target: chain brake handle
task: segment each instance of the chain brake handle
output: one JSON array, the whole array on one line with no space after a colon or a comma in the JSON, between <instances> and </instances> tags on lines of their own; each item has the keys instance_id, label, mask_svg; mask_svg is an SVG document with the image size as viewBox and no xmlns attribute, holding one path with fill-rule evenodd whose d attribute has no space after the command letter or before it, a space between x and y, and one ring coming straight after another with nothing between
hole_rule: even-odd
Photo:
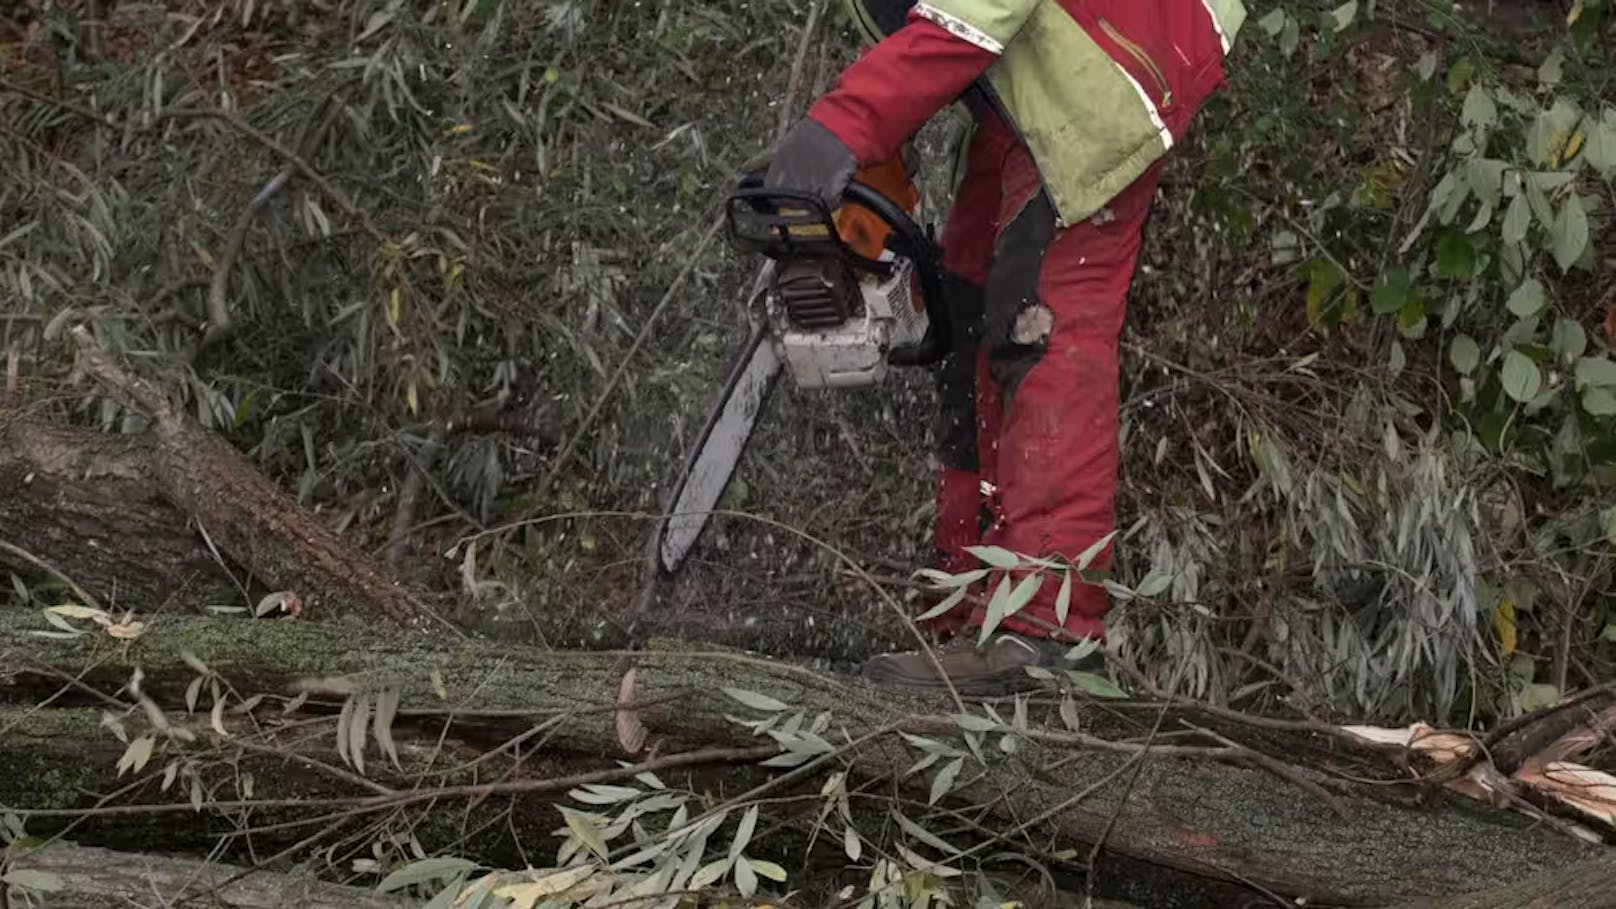
<instances>
[{"instance_id":1,"label":"chain brake handle","mask_svg":"<svg viewBox=\"0 0 1616 909\"><path fill-rule=\"evenodd\" d=\"M846 246L836 229L832 211L814 194L791 190L763 188L760 177L748 176L730 198L725 212L731 240L742 248L773 258L836 258L877 274L890 275L891 264L867 258ZM903 209L869 185L853 181L843 194L846 200L866 208L893 230L886 247L912 261L929 324L922 341L888 350L887 363L898 367L934 365L950 350L952 327L944 300L940 264L935 243Z\"/></svg>"}]
</instances>

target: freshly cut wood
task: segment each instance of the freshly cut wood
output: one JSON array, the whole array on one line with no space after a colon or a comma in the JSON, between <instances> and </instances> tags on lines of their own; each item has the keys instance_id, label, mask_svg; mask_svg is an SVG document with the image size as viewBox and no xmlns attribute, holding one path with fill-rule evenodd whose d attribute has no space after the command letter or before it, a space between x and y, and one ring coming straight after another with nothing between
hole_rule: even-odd
<instances>
[{"instance_id":1,"label":"freshly cut wood","mask_svg":"<svg viewBox=\"0 0 1616 909\"><path fill-rule=\"evenodd\" d=\"M217 909L401 909L411 903L363 888L327 884L311 876L252 870L228 864L116 851L58 842L37 849L22 851L8 857L8 869L48 874L52 886L61 885L44 896L50 909L103 909L114 906L136 909L161 909L181 905L203 905Z\"/></svg>"},{"instance_id":2,"label":"freshly cut wood","mask_svg":"<svg viewBox=\"0 0 1616 909\"><path fill-rule=\"evenodd\" d=\"M1329 777L1331 767L1350 766L1360 780L1366 758L1330 735L1269 729L1250 738L1269 755L1312 763L1295 775L1328 783L1329 801L1257 762L1230 762L1181 748L1157 747L1142 761L1132 747L1064 732L1055 700L1029 704L1027 731L1011 754L998 750L996 732L987 736L988 771L949 795L951 803L983 806L1009 836L1028 833L1086 855L1088 845L1104 839L1099 872L1111 895L1150 906L1171 899L1227 901L1264 892L1319 905L1377 906L1501 887L1540 872L1570 871L1605 851L1522 816L1437 790L1416 790L1395 784L1395 767L1376 783ZM68 672L103 690L117 689L140 666L144 693L166 705L178 705L195 672L189 653L243 694L310 692L309 705L333 705L355 690L397 691L399 717L454 717L461 724L529 723L536 717L565 715L548 748L601 758L622 754L617 727L620 682L629 666L635 667L636 714L649 750L665 758L697 751L732 760L736 750L769 744L728 717L762 715L723 692L727 688L756 692L809 715L830 712L836 741L859 741L842 754L854 778L893 781L925 798L932 774L902 778L918 756L897 731L943 738L959 731L949 702L899 695L861 682L742 654L663 649L640 653L545 652L299 621L158 619L133 643L93 636L67 641L30 637L43 623L36 615L0 615L0 649L13 696L28 704ZM1080 719L1095 733L1146 735L1156 712L1136 723L1096 709ZM15 807L43 821L67 804L47 800ZM479 795L519 794L545 781L513 780ZM1239 730L1225 722L1220 733L1233 737Z\"/></svg>"}]
</instances>

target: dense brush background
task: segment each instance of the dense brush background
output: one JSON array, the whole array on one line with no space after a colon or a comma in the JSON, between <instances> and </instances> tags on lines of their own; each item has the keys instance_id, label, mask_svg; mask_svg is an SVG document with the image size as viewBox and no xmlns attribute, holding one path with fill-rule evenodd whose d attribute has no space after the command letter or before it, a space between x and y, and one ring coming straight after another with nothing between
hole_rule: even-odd
<instances>
[{"instance_id":1,"label":"dense brush background","mask_svg":"<svg viewBox=\"0 0 1616 909\"><path fill-rule=\"evenodd\" d=\"M104 26L88 26L87 0L21 0L0 11L0 348L16 353L34 407L119 432L140 424L73 380L64 327L83 319L301 500L482 628L557 644L619 636L639 593L648 523L744 333L742 299L753 265L706 236L734 175L858 50L837 3L817 14L812 0L452 0L239 0L103 4ZM1616 447L1608 356L1616 118L1607 3L1261 2L1230 61L1231 82L1175 157L1150 232L1126 331L1120 582L1170 575L1161 595L1119 602L1115 635L1124 657L1203 696L1256 708L1282 698L1314 711L1463 721L1497 717L1611 675ZM929 556L931 382L913 373L878 391L776 396L726 507L756 516L718 519L654 627L845 661L905 638L871 581L904 598L903 578ZM947 203L946 121L926 131L928 217L940 221ZM210 306L229 310L233 332L207 336ZM420 504L400 521L398 499L415 486Z\"/></svg>"}]
</instances>

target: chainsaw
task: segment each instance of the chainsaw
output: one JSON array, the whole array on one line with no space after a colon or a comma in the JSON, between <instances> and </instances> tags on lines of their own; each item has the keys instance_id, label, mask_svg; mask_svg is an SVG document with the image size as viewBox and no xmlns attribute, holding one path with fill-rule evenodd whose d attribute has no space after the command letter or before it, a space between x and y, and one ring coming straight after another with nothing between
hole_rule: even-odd
<instances>
[{"instance_id":1,"label":"chainsaw","mask_svg":"<svg viewBox=\"0 0 1616 909\"><path fill-rule=\"evenodd\" d=\"M652 557L658 578L675 573L695 544L736 469L755 424L783 370L801 390L866 388L884 382L892 369L936 364L950 348L950 327L942 297L942 276L932 230L919 227L913 216L920 200L903 159L859 170L845 193L842 206L832 211L815 195L764 186L756 175L745 178L726 201L725 225L731 245L743 253L763 256L746 307L753 328L713 404L689 456L668 493L665 515L655 535Z\"/></svg>"}]
</instances>

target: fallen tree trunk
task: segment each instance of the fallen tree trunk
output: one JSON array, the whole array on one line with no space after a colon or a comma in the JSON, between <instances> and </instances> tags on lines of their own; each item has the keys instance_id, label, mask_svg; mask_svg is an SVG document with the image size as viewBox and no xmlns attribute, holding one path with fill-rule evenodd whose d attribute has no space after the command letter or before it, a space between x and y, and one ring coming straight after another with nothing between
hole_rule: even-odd
<instances>
[{"instance_id":1,"label":"fallen tree trunk","mask_svg":"<svg viewBox=\"0 0 1616 909\"><path fill-rule=\"evenodd\" d=\"M338 717L283 716L274 708L264 709L250 718L227 714L219 721L230 737L213 736L206 697L197 716L180 711L163 715L166 726L187 731L190 743L157 734L149 759L122 768L131 741L152 731L149 719L138 712L119 719L121 738L108 725L103 707L35 709L0 706L0 806L44 806L85 812L72 818L71 836L84 844L130 850L260 857L277 853L320 833L322 846L344 840L364 826L336 815L355 797L408 793L412 788L471 787L517 775L565 776L593 770L600 762L574 753L538 753L530 749L499 749L499 743L440 734L441 726L398 724L394 749L396 766L371 743L363 767L348 764L335 746ZM488 800L440 812L414 812L407 827L425 849L458 849L492 863L521 863L523 842L538 842L554 829L559 816L546 801ZM120 804L174 801L175 810L155 820L149 812L124 810ZM27 825L31 835L57 835L67 827L53 819ZM120 792L99 814L102 792Z\"/></svg>"},{"instance_id":2,"label":"fallen tree trunk","mask_svg":"<svg viewBox=\"0 0 1616 909\"><path fill-rule=\"evenodd\" d=\"M1399 909L1616 909L1616 856L1605 856L1567 869L1538 874L1496 889L1437 900L1421 900L1410 903Z\"/></svg>"},{"instance_id":3,"label":"fallen tree trunk","mask_svg":"<svg viewBox=\"0 0 1616 909\"><path fill-rule=\"evenodd\" d=\"M157 387L121 368L82 327L72 330L86 372L115 399L152 419L150 437L143 439L145 476L161 491L164 499L204 533L225 556L248 569L270 589L295 592L301 603L319 611L353 612L369 611L404 627L427 627L434 616L418 598L289 499L224 440L198 426L177 411Z\"/></svg>"},{"instance_id":4,"label":"fallen tree trunk","mask_svg":"<svg viewBox=\"0 0 1616 909\"><path fill-rule=\"evenodd\" d=\"M70 567L72 580L108 608L149 611L165 606L191 612L205 605L234 602L240 596L197 534L187 528L185 518L152 486L152 440L143 436L116 436L22 422L0 426L0 538L63 570ZM48 572L17 554L0 550L0 565L26 578L48 578Z\"/></svg>"},{"instance_id":5,"label":"fallen tree trunk","mask_svg":"<svg viewBox=\"0 0 1616 909\"><path fill-rule=\"evenodd\" d=\"M28 637L35 615L0 614L0 653L12 699L25 703L59 687L63 672L109 692L124 684L137 665L143 673L142 692L165 705L178 705L196 672L190 654L242 695L309 693L309 702L333 709L355 691L395 690L399 716L488 725L562 716L548 747L601 758L642 759L650 748L664 760L691 754L691 766L722 764L770 745L726 716L762 717L721 693L727 687L758 692L811 716L828 711L833 728L860 743L839 753L856 779L895 780L925 796L930 780L902 776L919 754L893 731L944 738L957 731L947 705L740 654L656 651L639 654L525 651L479 642L455 643L294 621L164 619L131 643L91 635L69 642ZM1574 869L1603 851L1512 813L1437 791L1412 793L1394 784L1330 781L1331 802L1227 753L1157 747L1142 761L1131 746L1100 743L1061 732L1053 703L1035 703L1013 754L985 746L987 773L950 794L952 804L984 806L999 822L1080 851L1103 838L1107 853L1158 869L1161 888L1199 885L1204 893L1273 893L1319 905L1392 905L1409 899L1488 890L1543 872ZM1343 765L1365 758L1315 734L1266 730L1262 738L1271 754L1337 753ZM433 793L435 799L545 792L545 780L512 780L494 787ZM625 756L617 723L627 713L646 732L646 748ZM634 668L630 710L614 710L624 673ZM36 803L14 806L44 820L67 805ZM1149 905L1168 904L1117 883L1116 896ZM357 794L352 806L387 808L398 800ZM1095 711L1084 723L1100 724L1106 715ZM144 811L190 810L183 804Z\"/></svg>"},{"instance_id":6,"label":"fallen tree trunk","mask_svg":"<svg viewBox=\"0 0 1616 909\"><path fill-rule=\"evenodd\" d=\"M157 908L191 904L226 909L401 909L409 903L368 890L322 882L310 876L257 871L245 876L242 867L220 863L123 852L54 842L39 849L20 851L8 857L7 868L47 875L51 887L46 904L54 909L102 909L109 906Z\"/></svg>"},{"instance_id":7,"label":"fallen tree trunk","mask_svg":"<svg viewBox=\"0 0 1616 909\"><path fill-rule=\"evenodd\" d=\"M285 574L274 561L241 564L221 546L222 560L210 552L188 515L171 502L164 488L152 482L161 456L152 434L114 435L30 422L0 422L0 545L8 541L68 576L104 607L113 610L201 612L208 606L243 603L242 584L251 603L273 590L309 591L304 578ZM717 610L658 608L638 617L638 630L644 635L721 640L732 647L785 648L794 652L845 660L849 655L829 644L794 634L800 624L783 617L742 623ZM569 615L566 628L544 628L544 639L564 646L591 647L619 645L624 641L623 624L607 603L598 614L585 619ZM0 585L8 569L29 581L50 579L49 571L0 547ZM470 615L468 625L482 620L489 635L534 639L535 634L525 621ZM288 523L280 547L295 552L304 544L300 528L317 520L304 514L298 523ZM325 598L343 613L369 614L369 606ZM203 524L217 545L216 521L204 515ZM209 501L209 508L236 507ZM900 644L910 639L892 635Z\"/></svg>"}]
</instances>

